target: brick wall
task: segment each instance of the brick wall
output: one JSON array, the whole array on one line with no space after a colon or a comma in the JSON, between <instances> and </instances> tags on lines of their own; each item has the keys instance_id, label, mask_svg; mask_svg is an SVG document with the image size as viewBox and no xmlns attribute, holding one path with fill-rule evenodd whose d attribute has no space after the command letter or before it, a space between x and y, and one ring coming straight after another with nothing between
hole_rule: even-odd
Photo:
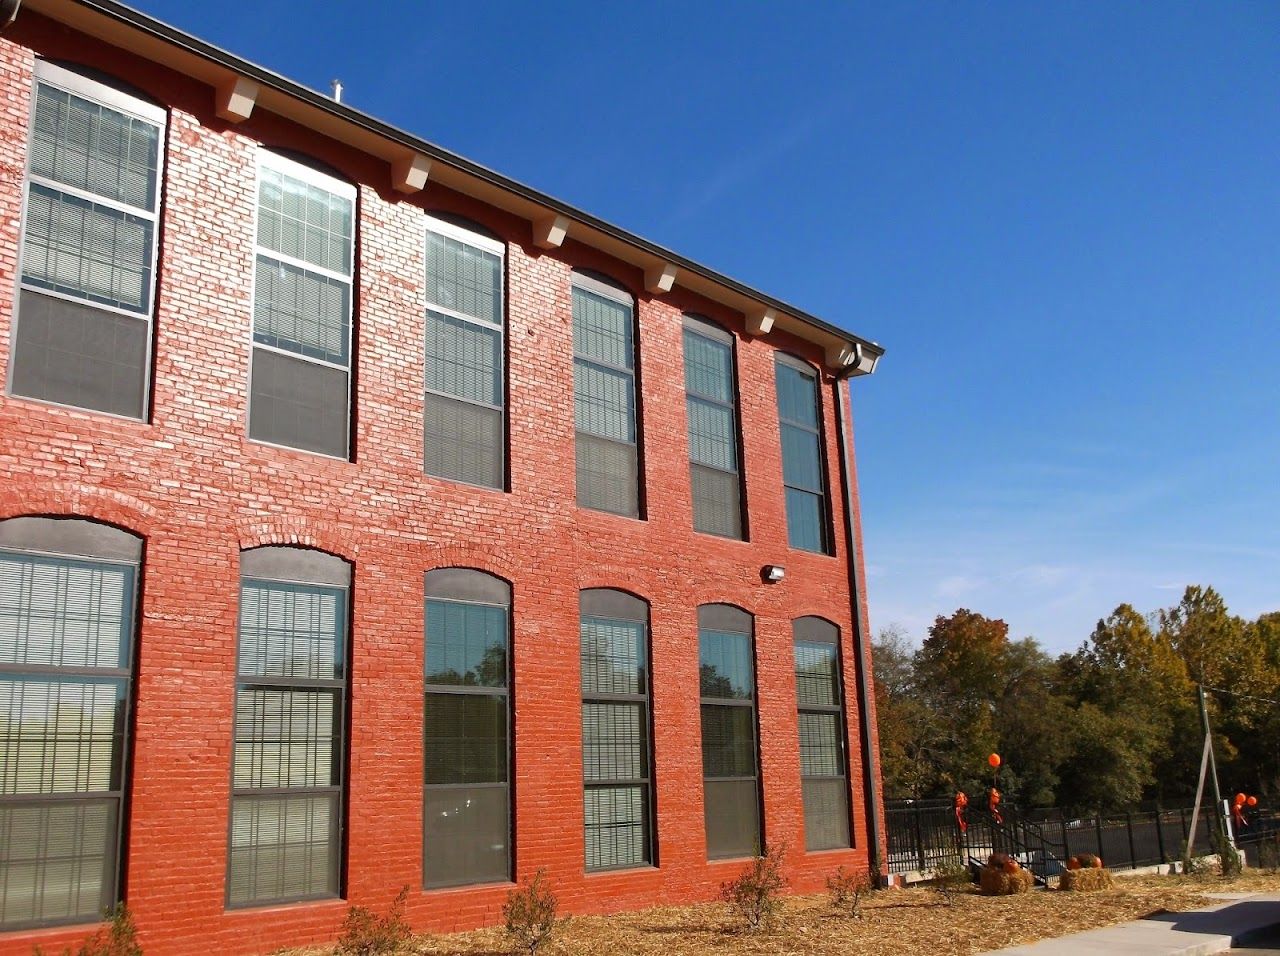
<instances>
[{"instance_id":1,"label":"brick wall","mask_svg":"<svg viewBox=\"0 0 1280 956\"><path fill-rule=\"evenodd\" d=\"M25 12L0 43L0 368L7 374L33 55L77 61L115 75L170 106L157 297L152 415L145 424L0 396L0 515L78 515L116 524L145 537L126 863L127 898L148 954L260 952L333 938L349 902L383 907L407 884L409 920L419 929L454 930L496 921L508 886L421 891L423 572L460 564L498 574L513 583L515 860L519 877L545 866L567 912L596 912L712 897L741 864L705 861L695 608L706 601L737 604L755 615L766 839L786 843L794 890L814 891L837 865L867 863L854 660L833 389L821 389L837 554L825 557L787 549L773 364L778 347L820 362L816 349L784 334L746 338L741 316L683 290L649 298L638 271L572 241L550 252L533 247L529 223L432 184L411 198L390 192L386 165L262 111L237 128L215 118L211 89ZM240 549L265 544L301 544L338 554L354 564L347 899L227 912L224 899ZM245 437L255 194L254 161L260 143L309 153L359 184L353 462L251 444ZM510 493L436 481L422 473L423 209L455 212L485 224L508 242ZM576 597L583 587L621 587L650 601L659 867L589 876L584 873ZM576 267L598 268L637 294L646 521L578 510L575 506L569 273ZM750 543L693 534L683 393L681 315L696 310L736 331ZM790 620L809 613L833 620L842 631L855 849L804 853ZM51 950L84 937L87 927L0 934L0 953L28 953L35 942ZM771 562L787 567L782 584L762 585L758 569Z\"/></svg>"}]
</instances>

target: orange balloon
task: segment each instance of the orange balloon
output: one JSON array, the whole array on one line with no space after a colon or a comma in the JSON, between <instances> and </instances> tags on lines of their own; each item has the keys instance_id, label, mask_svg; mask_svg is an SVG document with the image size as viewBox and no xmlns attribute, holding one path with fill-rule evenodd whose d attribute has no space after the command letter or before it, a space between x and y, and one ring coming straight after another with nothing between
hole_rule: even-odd
<instances>
[{"instance_id":1,"label":"orange balloon","mask_svg":"<svg viewBox=\"0 0 1280 956\"><path fill-rule=\"evenodd\" d=\"M1237 793L1235 797L1235 806L1243 806L1246 802L1246 795L1243 793Z\"/></svg>"},{"instance_id":2,"label":"orange balloon","mask_svg":"<svg viewBox=\"0 0 1280 956\"><path fill-rule=\"evenodd\" d=\"M993 753L989 755L988 760L989 765L993 768L998 768L1001 764L1001 756L997 753Z\"/></svg>"},{"instance_id":3,"label":"orange balloon","mask_svg":"<svg viewBox=\"0 0 1280 956\"><path fill-rule=\"evenodd\" d=\"M1258 801L1256 796L1250 795L1247 799L1247 805L1251 807L1256 806Z\"/></svg>"}]
</instances>

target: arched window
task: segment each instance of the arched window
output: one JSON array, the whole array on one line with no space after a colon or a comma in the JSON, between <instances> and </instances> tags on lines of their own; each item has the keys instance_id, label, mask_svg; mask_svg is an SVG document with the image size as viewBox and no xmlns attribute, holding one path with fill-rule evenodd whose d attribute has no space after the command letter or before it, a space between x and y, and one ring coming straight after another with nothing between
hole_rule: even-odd
<instances>
[{"instance_id":1,"label":"arched window","mask_svg":"<svg viewBox=\"0 0 1280 956\"><path fill-rule=\"evenodd\" d=\"M504 409L505 403L504 344L505 310L503 296L505 243L475 227L465 227L452 218L427 216L426 275L427 297L425 360L424 467L428 475L494 488L504 487L505 465Z\"/></svg>"},{"instance_id":2,"label":"arched window","mask_svg":"<svg viewBox=\"0 0 1280 956\"><path fill-rule=\"evenodd\" d=\"M165 109L74 69L37 59L26 185L19 300L9 384L16 395L138 419L147 416L156 253L166 114Z\"/></svg>"},{"instance_id":3,"label":"arched window","mask_svg":"<svg viewBox=\"0 0 1280 956\"><path fill-rule=\"evenodd\" d=\"M638 441L634 303L631 295L614 284L589 274L573 273L572 298L575 386L576 482L578 506L634 517L639 517L638 462Z\"/></svg>"},{"instance_id":4,"label":"arched window","mask_svg":"<svg viewBox=\"0 0 1280 956\"><path fill-rule=\"evenodd\" d=\"M356 189L352 184L278 153L259 151L258 204L249 418L250 439L342 458L349 457L349 413L352 358L352 319Z\"/></svg>"},{"instance_id":5,"label":"arched window","mask_svg":"<svg viewBox=\"0 0 1280 956\"><path fill-rule=\"evenodd\" d=\"M825 464L821 434L821 406L819 401L817 373L811 366L789 355L778 353L775 365L789 545L793 548L822 553L830 553Z\"/></svg>"},{"instance_id":6,"label":"arched window","mask_svg":"<svg viewBox=\"0 0 1280 956\"><path fill-rule=\"evenodd\" d=\"M580 618L585 848L585 865L588 870L616 869L652 864L655 858L652 836L653 804L649 713L650 677L648 663L648 604L625 592L608 589L588 589L580 592Z\"/></svg>"},{"instance_id":7,"label":"arched window","mask_svg":"<svg viewBox=\"0 0 1280 956\"><path fill-rule=\"evenodd\" d=\"M511 587L507 582L484 572L462 568L444 568L426 573L424 744L424 887L434 887L505 881L511 878L509 650Z\"/></svg>"},{"instance_id":8,"label":"arched window","mask_svg":"<svg viewBox=\"0 0 1280 956\"><path fill-rule=\"evenodd\" d=\"M744 610L726 604L709 604L698 607L698 618L705 827L708 857L712 859L754 856L763 848L760 821L760 801L755 706L756 699L752 616Z\"/></svg>"},{"instance_id":9,"label":"arched window","mask_svg":"<svg viewBox=\"0 0 1280 956\"><path fill-rule=\"evenodd\" d=\"M119 901L119 875L135 625L135 597L143 541L133 534L86 520L29 517L0 521L0 741L0 830L5 844L0 858L0 929L97 920Z\"/></svg>"},{"instance_id":10,"label":"arched window","mask_svg":"<svg viewBox=\"0 0 1280 956\"><path fill-rule=\"evenodd\" d=\"M695 316L684 316L683 345L694 530L736 539L743 538L743 529L733 336L721 327Z\"/></svg>"},{"instance_id":11,"label":"arched window","mask_svg":"<svg viewBox=\"0 0 1280 956\"><path fill-rule=\"evenodd\" d=\"M348 697L347 630L351 566L343 559L311 549L269 546L242 552L233 757L232 817L226 894L229 906L251 906L340 895L345 743L345 713Z\"/></svg>"},{"instance_id":12,"label":"arched window","mask_svg":"<svg viewBox=\"0 0 1280 956\"><path fill-rule=\"evenodd\" d=\"M793 621L793 631L806 849L811 851L850 847L846 729L840 660L839 630L833 623L817 617L803 617Z\"/></svg>"}]
</instances>

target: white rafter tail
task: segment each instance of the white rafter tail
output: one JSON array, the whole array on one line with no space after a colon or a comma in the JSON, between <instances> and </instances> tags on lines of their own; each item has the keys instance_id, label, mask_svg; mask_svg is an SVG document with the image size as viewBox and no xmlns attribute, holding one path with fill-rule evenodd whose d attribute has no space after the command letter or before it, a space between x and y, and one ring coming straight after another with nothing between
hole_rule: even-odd
<instances>
[{"instance_id":1,"label":"white rafter tail","mask_svg":"<svg viewBox=\"0 0 1280 956\"><path fill-rule=\"evenodd\" d=\"M427 183L432 163L428 157L418 153L414 153L396 160L392 163L392 185L395 190L402 193L414 193L423 190Z\"/></svg>"},{"instance_id":2,"label":"white rafter tail","mask_svg":"<svg viewBox=\"0 0 1280 956\"><path fill-rule=\"evenodd\" d=\"M569 221L567 217L557 214L551 214L533 221L533 240L535 245L541 248L548 249L560 247L566 238L569 225Z\"/></svg>"},{"instance_id":3,"label":"white rafter tail","mask_svg":"<svg viewBox=\"0 0 1280 956\"><path fill-rule=\"evenodd\" d=\"M260 88L258 83L245 77L235 76L217 86L215 90L216 102L216 112L219 117L230 122L239 123L248 120L253 111Z\"/></svg>"},{"instance_id":4,"label":"white rafter tail","mask_svg":"<svg viewBox=\"0 0 1280 956\"><path fill-rule=\"evenodd\" d=\"M760 336L767 335L772 329L776 316L775 310L768 308L760 308L749 311L746 315L746 328L748 333L754 336Z\"/></svg>"},{"instance_id":5,"label":"white rafter tail","mask_svg":"<svg viewBox=\"0 0 1280 956\"><path fill-rule=\"evenodd\" d=\"M662 294L670 292L673 287L677 273L677 268L672 264L662 263L645 270L645 289L652 294Z\"/></svg>"}]
</instances>

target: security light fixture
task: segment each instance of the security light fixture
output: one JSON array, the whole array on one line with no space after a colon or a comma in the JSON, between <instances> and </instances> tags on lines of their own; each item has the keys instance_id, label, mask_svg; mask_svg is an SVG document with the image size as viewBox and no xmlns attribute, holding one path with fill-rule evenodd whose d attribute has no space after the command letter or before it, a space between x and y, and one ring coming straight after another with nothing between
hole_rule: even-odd
<instances>
[{"instance_id":1,"label":"security light fixture","mask_svg":"<svg viewBox=\"0 0 1280 956\"><path fill-rule=\"evenodd\" d=\"M762 569L762 579L767 583L777 583L783 580L785 573L785 568L777 565L765 565Z\"/></svg>"}]
</instances>

